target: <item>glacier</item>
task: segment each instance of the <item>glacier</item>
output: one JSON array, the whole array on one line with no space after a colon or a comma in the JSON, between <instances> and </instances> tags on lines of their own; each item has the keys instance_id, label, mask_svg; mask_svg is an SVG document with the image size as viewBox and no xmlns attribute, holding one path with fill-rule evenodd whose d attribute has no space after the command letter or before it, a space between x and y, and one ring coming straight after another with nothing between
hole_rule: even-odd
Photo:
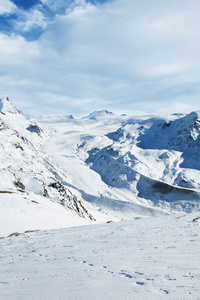
<instances>
[{"instance_id":1,"label":"glacier","mask_svg":"<svg viewBox=\"0 0 200 300\"><path fill-rule=\"evenodd\" d=\"M76 118L72 115L48 116L33 118L27 117L6 97L0 100L0 242L1 252L0 261L2 272L0 278L0 299L7 299L56 299L163 299L167 296L178 299L198 299L199 271L199 242L200 166L199 162L200 144L200 112L191 112L186 115L180 114L158 116L148 115L141 116L123 115L118 116L106 110L92 112L83 118Z\"/></svg>"}]
</instances>

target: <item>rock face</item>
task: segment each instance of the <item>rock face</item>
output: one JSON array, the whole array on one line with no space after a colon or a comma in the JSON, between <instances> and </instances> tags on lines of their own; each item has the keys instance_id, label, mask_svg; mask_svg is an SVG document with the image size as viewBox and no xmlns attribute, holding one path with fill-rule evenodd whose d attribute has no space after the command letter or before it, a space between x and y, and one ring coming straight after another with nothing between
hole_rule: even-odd
<instances>
[{"instance_id":1,"label":"rock face","mask_svg":"<svg viewBox=\"0 0 200 300\"><path fill-rule=\"evenodd\" d=\"M100 215L108 216L112 220L119 220L133 217L139 214L157 214L158 210L163 212L175 210L182 210L186 211L199 210L200 198L200 164L199 160L200 148L200 112L193 112L187 115L173 115L166 117L145 116L141 117L117 116L110 112L106 111L95 112L84 118L80 119L69 117L48 117L33 120L24 116L8 99L4 97L0 102L0 149L1 153L0 162L0 191L8 191L12 189L25 193L34 193L62 205L66 210L74 212L80 217L93 220Z\"/></svg>"},{"instance_id":2,"label":"rock face","mask_svg":"<svg viewBox=\"0 0 200 300\"><path fill-rule=\"evenodd\" d=\"M46 185L45 189L48 195L53 194L52 191L52 187L58 194L60 199L60 203L65 207L71 210L73 210L81 217L89 217L91 220L95 220L91 214L87 211L83 205L80 200L78 200L76 196L75 196L59 181L55 181L47 187Z\"/></svg>"},{"instance_id":3,"label":"rock face","mask_svg":"<svg viewBox=\"0 0 200 300\"><path fill-rule=\"evenodd\" d=\"M200 193L200 168L198 156L200 149L199 141L200 137L200 112L193 112L187 115L153 116L132 117L125 115L117 116L106 111L92 113L86 117L79 119L68 120L60 126L59 122L44 120L40 119L41 124L53 133L46 145L44 150L59 166L62 161L62 170L72 178L71 184L77 187L84 199L108 210L113 210L115 215L120 211L144 212L150 206L164 209L189 211L193 209L199 210ZM55 146L55 140L57 141L55 154L50 152L49 148Z\"/></svg>"},{"instance_id":4,"label":"rock face","mask_svg":"<svg viewBox=\"0 0 200 300\"><path fill-rule=\"evenodd\" d=\"M1 99L0 106L0 108L1 114L7 115L5 114L23 114L13 105L14 104L10 102L8 97L4 97L6 98Z\"/></svg>"},{"instance_id":5,"label":"rock face","mask_svg":"<svg viewBox=\"0 0 200 300\"><path fill-rule=\"evenodd\" d=\"M48 136L43 131L36 122L25 117L7 98L1 99L0 106L1 110L0 115L0 148L1 154L0 163L0 189L7 188L15 188L21 191L27 192L34 192L56 202L64 206L68 210L72 210L78 214L81 217L93 219L92 215L88 212L80 200L68 189L60 182L57 181L53 172L44 157L40 151L40 147Z\"/></svg>"},{"instance_id":6,"label":"rock face","mask_svg":"<svg viewBox=\"0 0 200 300\"><path fill-rule=\"evenodd\" d=\"M172 121L158 121L154 122L152 126L147 130L141 139L141 143L139 144L142 148L147 149L166 149L184 152L184 151L188 149L192 143L196 140L200 133L200 116L197 112L193 112L188 115L179 119Z\"/></svg>"}]
</instances>

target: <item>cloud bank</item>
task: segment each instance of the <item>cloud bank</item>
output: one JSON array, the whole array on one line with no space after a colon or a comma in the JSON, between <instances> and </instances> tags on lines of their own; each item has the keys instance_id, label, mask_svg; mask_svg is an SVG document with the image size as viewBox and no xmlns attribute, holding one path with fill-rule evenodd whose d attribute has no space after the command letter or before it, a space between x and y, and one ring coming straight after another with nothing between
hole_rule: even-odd
<instances>
[{"instance_id":1,"label":"cloud bank","mask_svg":"<svg viewBox=\"0 0 200 300\"><path fill-rule=\"evenodd\" d=\"M93 110L106 109L119 113L162 113L185 112L199 109L199 101L200 91L199 87L200 67L199 53L200 43L200 3L194 0L190 3L186 1L150 1L119 0L107 1L103 3L87 1L60 1L43 0L26 10L18 7L10 1L2 1L0 8L0 14L17 14L18 18L10 19L13 28L8 32L0 32L0 83L2 97L8 94L13 101L25 112L33 115L62 113L66 114L83 115Z\"/></svg>"}]
</instances>

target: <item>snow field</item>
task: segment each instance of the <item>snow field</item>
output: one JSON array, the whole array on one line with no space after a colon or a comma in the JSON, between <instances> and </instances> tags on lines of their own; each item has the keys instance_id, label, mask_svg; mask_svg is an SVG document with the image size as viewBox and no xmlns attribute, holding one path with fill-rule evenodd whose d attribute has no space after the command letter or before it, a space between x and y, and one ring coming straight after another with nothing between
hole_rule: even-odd
<instances>
[{"instance_id":1,"label":"snow field","mask_svg":"<svg viewBox=\"0 0 200 300\"><path fill-rule=\"evenodd\" d=\"M18 191L8 190L9 191L0 192L0 237L5 237L15 232L23 233L28 230L39 230L60 228L64 228L74 226L90 224L95 223L91 221L91 220L79 217L75 212L67 210L61 205L50 200L50 199L41 196L34 193L22 193Z\"/></svg>"},{"instance_id":2,"label":"snow field","mask_svg":"<svg viewBox=\"0 0 200 300\"><path fill-rule=\"evenodd\" d=\"M11 299L30 300L35 299L48 300L59 299L63 300L70 299L109 299L139 299L199 299L200 270L199 237L199 220L193 221L195 215L190 215L177 217L172 216L141 218L136 218L130 221L98 225L78 227L32 233L21 236L7 238L0 240L1 249L0 260L1 271L0 278L0 298L4 300Z\"/></svg>"},{"instance_id":3,"label":"snow field","mask_svg":"<svg viewBox=\"0 0 200 300\"><path fill-rule=\"evenodd\" d=\"M8 99L4 98L0 102L0 226L0 274L0 299L40 300L69 299L119 300L136 299L185 299L200 299L199 292L200 276L199 233L200 169L199 165L200 133L200 112L182 115L160 117L150 116L136 117L118 116L106 111L95 112L84 118L78 120L70 116L38 118L41 128L34 121L23 116ZM131 220L117 223L111 223L122 220Z\"/></svg>"}]
</instances>

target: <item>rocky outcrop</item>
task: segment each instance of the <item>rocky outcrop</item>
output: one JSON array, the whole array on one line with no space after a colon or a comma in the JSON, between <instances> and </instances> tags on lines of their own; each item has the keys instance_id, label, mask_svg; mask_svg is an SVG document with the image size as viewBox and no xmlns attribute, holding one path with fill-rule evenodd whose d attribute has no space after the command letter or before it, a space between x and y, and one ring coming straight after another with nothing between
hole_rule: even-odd
<instances>
[{"instance_id":1,"label":"rocky outcrop","mask_svg":"<svg viewBox=\"0 0 200 300\"><path fill-rule=\"evenodd\" d=\"M62 205L68 210L71 210L78 214L80 217L85 218L94 219L84 206L81 200L76 197L64 184L56 180L54 173L45 161L45 155L40 152L40 148L46 138L45 134L38 124L33 120L27 118L10 102L8 98L3 98L0 102L0 147L1 153L0 176L1 180L0 185L3 181L7 188L15 188L25 193L34 192Z\"/></svg>"},{"instance_id":2,"label":"rocky outcrop","mask_svg":"<svg viewBox=\"0 0 200 300\"><path fill-rule=\"evenodd\" d=\"M66 208L74 211L81 217L85 217L91 219L91 220L95 220L93 217L86 209L83 205L80 199L79 201L76 196L73 195L71 191L64 186L60 181L55 181L49 185L46 189L49 195L52 191L50 190L52 189L56 190L58 194L59 203L62 205Z\"/></svg>"}]
</instances>

